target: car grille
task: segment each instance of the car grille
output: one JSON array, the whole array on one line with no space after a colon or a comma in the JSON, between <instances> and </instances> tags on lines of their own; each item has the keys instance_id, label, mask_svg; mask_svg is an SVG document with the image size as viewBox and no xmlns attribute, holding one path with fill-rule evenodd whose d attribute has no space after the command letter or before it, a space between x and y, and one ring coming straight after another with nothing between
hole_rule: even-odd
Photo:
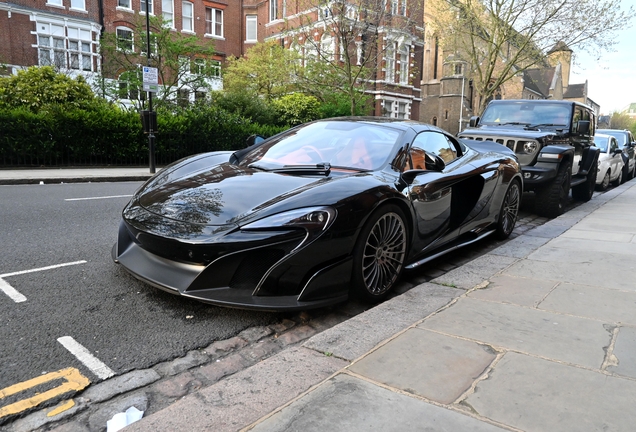
<instances>
[{"instance_id":1,"label":"car grille","mask_svg":"<svg viewBox=\"0 0 636 432\"><path fill-rule=\"evenodd\" d=\"M277 262L284 257L288 251L280 249L269 248L251 251L242 255L242 259L229 284L230 288L237 289L254 289L268 270Z\"/></svg>"},{"instance_id":2,"label":"car grille","mask_svg":"<svg viewBox=\"0 0 636 432\"><path fill-rule=\"evenodd\" d=\"M524 145L528 142L533 142L537 143L537 149L541 148L539 144L536 140L526 139L505 138L489 136L477 136L463 135L463 133L460 137L465 139L469 139L477 141L491 141L505 146L514 151L521 165L528 165L532 162L537 152L529 154L524 151Z\"/></svg>"}]
</instances>

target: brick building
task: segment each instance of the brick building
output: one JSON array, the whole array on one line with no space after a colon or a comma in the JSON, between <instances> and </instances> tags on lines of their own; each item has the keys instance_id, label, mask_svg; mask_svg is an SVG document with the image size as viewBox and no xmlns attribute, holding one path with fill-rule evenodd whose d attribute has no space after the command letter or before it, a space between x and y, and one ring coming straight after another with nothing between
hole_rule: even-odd
<instances>
[{"instance_id":1,"label":"brick building","mask_svg":"<svg viewBox=\"0 0 636 432\"><path fill-rule=\"evenodd\" d=\"M53 65L63 72L84 74L89 80L102 69L99 52L100 34L113 32L119 40L138 53L146 41L133 41L133 31L140 18L146 17L146 0L37 0L33 3L22 0L0 0L0 63L8 66L7 73L14 73L17 69L34 65ZM307 50L299 44L289 28L299 24L299 17L309 18L318 44L334 36L329 29L329 16L326 12L332 3L314 0L147 0L150 15L160 15L169 22L172 31L185 35L194 35L204 43L208 41L213 43L215 54L211 60L218 63L219 69L228 56L241 56L257 42L275 39L288 48ZM391 34L390 19L373 29L380 34L375 50L383 52L374 65L376 76L366 82L365 92L375 100L373 114L393 117L418 118L421 98L420 80L423 45L423 16L419 12L412 16L408 2L415 4L416 0L393 0L385 3L389 17L396 20L405 19L409 14L409 26L401 26L399 34ZM119 73L113 73L112 79L120 79ZM212 86L220 89L220 79ZM139 64L145 64L142 57Z\"/></svg>"}]
</instances>

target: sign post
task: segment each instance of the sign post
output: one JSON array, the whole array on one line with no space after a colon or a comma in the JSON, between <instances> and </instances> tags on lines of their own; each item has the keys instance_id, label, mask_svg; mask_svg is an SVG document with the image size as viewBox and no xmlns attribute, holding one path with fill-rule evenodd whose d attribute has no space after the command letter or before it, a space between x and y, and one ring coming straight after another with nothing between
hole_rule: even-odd
<instances>
[{"instance_id":1,"label":"sign post","mask_svg":"<svg viewBox=\"0 0 636 432\"><path fill-rule=\"evenodd\" d=\"M158 69L150 67L150 62L152 46L150 42L149 1L145 0L146 30L146 42L147 64L148 66L143 68L143 90L148 92L149 110L149 116L154 119L155 113L153 112L152 101L152 96L158 89ZM154 146L155 142L154 127L152 120L149 123L148 137L149 155L149 172L153 175L155 172L155 150Z\"/></svg>"}]
</instances>

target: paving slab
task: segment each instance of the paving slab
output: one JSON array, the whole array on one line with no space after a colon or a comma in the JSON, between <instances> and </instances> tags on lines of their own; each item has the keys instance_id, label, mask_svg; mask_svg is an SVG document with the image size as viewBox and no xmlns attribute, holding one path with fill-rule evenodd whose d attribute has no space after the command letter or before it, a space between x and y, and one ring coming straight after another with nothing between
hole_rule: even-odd
<instances>
[{"instance_id":1,"label":"paving slab","mask_svg":"<svg viewBox=\"0 0 636 432\"><path fill-rule=\"evenodd\" d=\"M451 404L464 393L496 358L496 352L489 346L443 335L414 327L352 365L349 370L377 382L444 404Z\"/></svg>"},{"instance_id":2,"label":"paving slab","mask_svg":"<svg viewBox=\"0 0 636 432\"><path fill-rule=\"evenodd\" d=\"M608 236L615 233L609 232L597 232L601 236L606 238L590 239L586 239L562 237L557 238L549 242L549 248L564 249L570 254L574 251L586 251L581 255L588 255L592 254L597 255L595 262L603 263L607 258L601 254L611 254L612 256L621 255L625 255L625 258L631 257L636 259L636 248L629 237L634 235L629 234L617 233L623 236L624 241L610 241ZM593 231L586 231L589 233L593 233ZM533 259L532 254L529 258Z\"/></svg>"},{"instance_id":3,"label":"paving slab","mask_svg":"<svg viewBox=\"0 0 636 432\"><path fill-rule=\"evenodd\" d=\"M497 273L503 270L518 260L514 257L490 254L486 254L471 261L447 273L442 276L432 280L434 283L466 289L470 289L482 283Z\"/></svg>"},{"instance_id":4,"label":"paving slab","mask_svg":"<svg viewBox=\"0 0 636 432\"><path fill-rule=\"evenodd\" d=\"M322 432L326 431L343 432L367 432L371 431L398 432L416 431L421 432L455 432L459 431L492 432L505 430L493 425L459 412L430 404L418 399L404 395L345 374L339 374L304 397L247 430L254 432Z\"/></svg>"},{"instance_id":5,"label":"paving slab","mask_svg":"<svg viewBox=\"0 0 636 432\"><path fill-rule=\"evenodd\" d=\"M572 228L560 236L560 238L573 238L585 240L600 240L610 242L614 242L627 243L631 242L634 237L634 234L621 232L597 231L592 231ZM631 214L630 218L634 218Z\"/></svg>"},{"instance_id":6,"label":"paving slab","mask_svg":"<svg viewBox=\"0 0 636 432\"><path fill-rule=\"evenodd\" d=\"M208 430L218 432L235 431L252 423L285 404L346 366L349 363L302 347L293 347L197 392L186 396L170 406L139 421L128 427L127 432L139 431L182 430L185 424L189 430Z\"/></svg>"},{"instance_id":7,"label":"paving slab","mask_svg":"<svg viewBox=\"0 0 636 432\"><path fill-rule=\"evenodd\" d=\"M552 313L516 305L498 303L469 298L462 298L449 308L429 318L418 326L447 334L459 336L492 345L498 348L513 350L593 368L600 368L604 360L605 348L610 345L611 333L600 321Z\"/></svg>"},{"instance_id":8,"label":"paving slab","mask_svg":"<svg viewBox=\"0 0 636 432\"><path fill-rule=\"evenodd\" d=\"M540 431L632 431L636 422L636 381L610 376L599 372L568 366L547 360L516 353L507 353L489 374L489 378L478 383L474 393L466 398L465 403L482 416L527 432Z\"/></svg>"},{"instance_id":9,"label":"paving slab","mask_svg":"<svg viewBox=\"0 0 636 432\"><path fill-rule=\"evenodd\" d=\"M583 254L561 249L543 247L529 257L534 258L520 261L507 268L503 273L510 276L549 280L560 282L566 281L575 284L590 285L636 292L636 285L632 277L627 276L634 273L634 269L630 269L632 262L636 263L636 259L625 261L624 255L612 260L612 254L607 254L601 262L600 257L593 254ZM594 267L598 267L599 271L590 271ZM568 265L560 265L566 261Z\"/></svg>"},{"instance_id":10,"label":"paving slab","mask_svg":"<svg viewBox=\"0 0 636 432\"><path fill-rule=\"evenodd\" d=\"M517 258L524 258L549 241L548 238L523 235L511 240L503 245L498 247L489 253L492 253L490 254L507 256Z\"/></svg>"},{"instance_id":11,"label":"paving slab","mask_svg":"<svg viewBox=\"0 0 636 432\"><path fill-rule=\"evenodd\" d=\"M585 218L576 225L577 229L583 229L593 231L599 231L624 232L634 234L636 234L636 226L633 219L608 218L594 214ZM616 210L612 209L612 214ZM628 207L625 206L626 212ZM622 213L621 211L616 213Z\"/></svg>"},{"instance_id":12,"label":"paving slab","mask_svg":"<svg viewBox=\"0 0 636 432\"><path fill-rule=\"evenodd\" d=\"M636 291L623 291L585 285L563 283L558 285L545 299L539 306L539 309L590 318L602 321L606 323L622 323L636 326Z\"/></svg>"},{"instance_id":13,"label":"paving slab","mask_svg":"<svg viewBox=\"0 0 636 432\"><path fill-rule=\"evenodd\" d=\"M616 374L636 379L636 328L630 327L620 327L618 333L614 347L613 354L617 364L608 366L607 370Z\"/></svg>"},{"instance_id":14,"label":"paving slab","mask_svg":"<svg viewBox=\"0 0 636 432\"><path fill-rule=\"evenodd\" d=\"M490 279L490 282L487 287L470 292L468 296L473 298L515 304L530 307L536 307L550 292L557 284L555 281L540 280L506 275L499 275Z\"/></svg>"},{"instance_id":15,"label":"paving slab","mask_svg":"<svg viewBox=\"0 0 636 432\"><path fill-rule=\"evenodd\" d=\"M426 283L416 287L401 295L383 303L317 335L305 342L303 346L317 351L330 353L337 357L350 361L357 359L374 348L380 343L426 317L449 303L454 299L465 292L462 290L430 283Z\"/></svg>"}]
</instances>

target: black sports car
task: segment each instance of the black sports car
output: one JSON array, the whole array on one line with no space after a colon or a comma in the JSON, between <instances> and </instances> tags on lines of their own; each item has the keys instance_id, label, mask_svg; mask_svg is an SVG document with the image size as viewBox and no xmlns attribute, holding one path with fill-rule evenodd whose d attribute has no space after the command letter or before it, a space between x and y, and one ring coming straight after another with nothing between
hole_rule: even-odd
<instances>
[{"instance_id":1,"label":"black sports car","mask_svg":"<svg viewBox=\"0 0 636 432\"><path fill-rule=\"evenodd\" d=\"M514 152L496 143L459 140L436 127L412 121L357 117L316 121L296 127L265 140L251 139L248 148L235 152L212 152L189 157L164 168L141 187L124 210L117 243L112 250L113 259L139 279L164 290L217 305L262 310L293 310L320 307L344 301L352 293L374 302L384 298L405 269L414 268L438 256L492 234L502 239L510 235L515 225L522 192L522 178Z\"/></svg>"}]
</instances>

